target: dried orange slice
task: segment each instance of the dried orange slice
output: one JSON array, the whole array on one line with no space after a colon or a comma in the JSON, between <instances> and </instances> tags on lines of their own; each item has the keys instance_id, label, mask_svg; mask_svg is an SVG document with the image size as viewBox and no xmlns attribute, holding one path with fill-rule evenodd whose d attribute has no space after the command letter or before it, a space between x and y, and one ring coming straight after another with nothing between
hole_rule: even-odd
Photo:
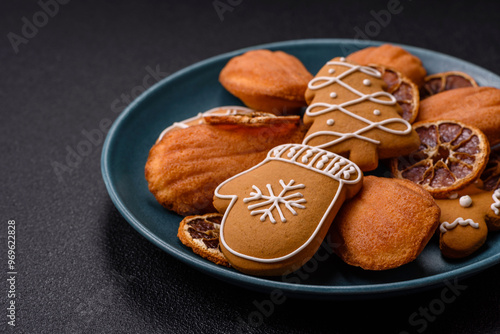
<instances>
[{"instance_id":1,"label":"dried orange slice","mask_svg":"<svg viewBox=\"0 0 500 334\"><path fill-rule=\"evenodd\" d=\"M219 248L219 238L220 224L223 216L218 213L209 213L209 214L185 217L181 222L178 231L178 237L182 243L193 250L193 252L208 260L217 264L229 267L229 263Z\"/></svg>"},{"instance_id":2,"label":"dried orange slice","mask_svg":"<svg viewBox=\"0 0 500 334\"><path fill-rule=\"evenodd\" d=\"M477 87L478 85L472 77L465 73L457 71L448 71L427 76L420 92L421 100L429 96L434 95L441 92L453 89L467 87Z\"/></svg>"},{"instance_id":3,"label":"dried orange slice","mask_svg":"<svg viewBox=\"0 0 500 334\"><path fill-rule=\"evenodd\" d=\"M255 111L251 109L245 107L239 106L223 106L219 107L213 108L207 111L198 113L196 116L187 119L180 122L176 122L164 129L158 137L157 142L159 142L167 133L175 130L182 129L195 125L204 124L205 122L204 118L214 115L224 117L222 116L237 115L252 115Z\"/></svg>"},{"instance_id":4,"label":"dried orange slice","mask_svg":"<svg viewBox=\"0 0 500 334\"><path fill-rule=\"evenodd\" d=\"M381 65L369 65L381 72L383 79L387 86L387 92L391 93L396 99L396 100L403 110L402 118L410 123L414 122L418 115L420 96L419 90L417 85L407 77L400 72L394 69Z\"/></svg>"},{"instance_id":5,"label":"dried orange slice","mask_svg":"<svg viewBox=\"0 0 500 334\"><path fill-rule=\"evenodd\" d=\"M263 112L255 111L251 113L218 114L214 114L206 115L203 118L205 123L212 125L242 125L249 126L256 125L254 126L269 125L279 125L290 124L299 125L301 121L300 116L296 115L284 116L277 116L273 114Z\"/></svg>"},{"instance_id":6,"label":"dried orange slice","mask_svg":"<svg viewBox=\"0 0 500 334\"><path fill-rule=\"evenodd\" d=\"M491 149L488 162L485 169L481 175L481 180L483 183L483 187L485 190L492 191L500 188L500 146L495 146L497 147Z\"/></svg>"},{"instance_id":7,"label":"dried orange slice","mask_svg":"<svg viewBox=\"0 0 500 334\"><path fill-rule=\"evenodd\" d=\"M391 159L391 168L393 175L398 178L407 179L421 185L436 198L445 198L475 181L481 174L486 165L490 151L489 143L485 135L477 128L457 121L447 120L436 120L438 121L418 122L413 125L421 140L421 144L418 150L413 152L408 156Z\"/></svg>"}]
</instances>

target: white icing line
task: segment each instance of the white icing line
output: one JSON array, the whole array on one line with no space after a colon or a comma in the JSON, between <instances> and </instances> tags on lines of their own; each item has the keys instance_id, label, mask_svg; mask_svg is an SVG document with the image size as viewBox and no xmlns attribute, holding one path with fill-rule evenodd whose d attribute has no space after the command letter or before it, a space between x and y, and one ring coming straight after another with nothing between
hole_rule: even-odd
<instances>
[{"instance_id":1,"label":"white icing line","mask_svg":"<svg viewBox=\"0 0 500 334\"><path fill-rule=\"evenodd\" d=\"M440 232L445 233L449 230L453 229L457 226L459 225L461 226L465 226L469 225L474 228L477 229L479 228L479 223L475 223L472 219L465 219L465 221L462 217L458 217L453 223L443 222L440 226Z\"/></svg>"},{"instance_id":2,"label":"white icing line","mask_svg":"<svg viewBox=\"0 0 500 334\"><path fill-rule=\"evenodd\" d=\"M342 158L339 156L335 156L330 162L324 170L327 172L331 172L332 169L334 165L335 164Z\"/></svg>"},{"instance_id":3,"label":"white icing line","mask_svg":"<svg viewBox=\"0 0 500 334\"><path fill-rule=\"evenodd\" d=\"M355 71L360 71L371 76L381 78L380 72L372 68L363 66L355 65L343 62L331 61L327 65L338 65L351 68L337 76L323 76L312 79L308 84L309 89L316 90L327 86L336 83L342 86L360 97L340 104L331 104L320 102L309 105L306 110L306 115L313 117L335 111L340 111L347 115L367 124L367 126L358 130L353 133L344 133L332 131L318 131L308 136L303 140L303 144L307 144L313 138L324 135L339 137L336 139L318 146L317 147L323 148L334 145L338 143L353 137L373 143L378 145L381 142L361 135L363 133L374 128L377 128L385 132L398 135L404 135L409 134L412 130L410 123L401 118L392 118L377 122L371 121L346 109L348 106L368 100L383 105L393 105L397 103L395 97L387 92L380 91L372 94L364 94L341 80ZM396 130L386 127L385 124L400 123L405 125L407 129L401 130ZM388 100L382 100L377 98L382 96L390 99ZM318 111L311 111L318 107L323 108Z\"/></svg>"},{"instance_id":4,"label":"white icing line","mask_svg":"<svg viewBox=\"0 0 500 334\"><path fill-rule=\"evenodd\" d=\"M291 161L295 162L298 158L298 157L302 155L304 151L312 147L305 146L301 148L293 157L292 159L291 157Z\"/></svg>"},{"instance_id":5,"label":"white icing line","mask_svg":"<svg viewBox=\"0 0 500 334\"><path fill-rule=\"evenodd\" d=\"M203 117L203 115L202 113L198 113L197 115L191 118L189 118L181 122L175 122L170 126L164 129L160 134L157 140L158 143L162 138L163 138L165 134L175 128L183 128L190 127L185 123L199 119ZM182 123L182 127L181 125Z\"/></svg>"},{"instance_id":6,"label":"white icing line","mask_svg":"<svg viewBox=\"0 0 500 334\"><path fill-rule=\"evenodd\" d=\"M309 151L308 149L306 153L302 158L302 162L304 163L308 163L310 158L312 157L315 152L313 152L313 149L309 149Z\"/></svg>"},{"instance_id":7,"label":"white icing line","mask_svg":"<svg viewBox=\"0 0 500 334\"><path fill-rule=\"evenodd\" d=\"M310 168L314 165L315 162L321 157L324 152L325 151L321 151L314 149L316 148L311 148L311 151L315 153L317 153L309 163L307 167Z\"/></svg>"},{"instance_id":8,"label":"white icing line","mask_svg":"<svg viewBox=\"0 0 500 334\"><path fill-rule=\"evenodd\" d=\"M274 153L274 156L278 158L279 157L285 152L286 152L289 146L285 145L281 145L281 146L276 147L273 149Z\"/></svg>"},{"instance_id":9,"label":"white icing line","mask_svg":"<svg viewBox=\"0 0 500 334\"><path fill-rule=\"evenodd\" d=\"M500 216L500 188L498 189L496 189L492 196L494 202L491 206L491 208L497 216Z\"/></svg>"},{"instance_id":10,"label":"white icing line","mask_svg":"<svg viewBox=\"0 0 500 334\"><path fill-rule=\"evenodd\" d=\"M316 167L318 169L323 170L325 163L329 161L329 157L325 154L323 156L322 154L320 161L317 162Z\"/></svg>"},{"instance_id":11,"label":"white icing line","mask_svg":"<svg viewBox=\"0 0 500 334\"><path fill-rule=\"evenodd\" d=\"M305 207L299 203L304 203L307 201L301 197L303 197L302 193L298 192L290 195L284 196L288 191L305 188L304 184L293 185L295 181L292 180L286 185L283 180L279 180L279 182L282 187L282 191L278 196L274 195L274 192L270 184L266 185L269 195L264 195L258 187L254 185L251 187L256 191L250 193L251 197L242 199L244 203L264 199L265 201L248 206L248 210L252 210L249 215L255 215L263 213L259 220L263 222L268 216L272 224L276 222L272 213L275 208L278 212L282 223L287 221L283 213L279 204L284 204L287 209L294 215L298 213L291 207L294 206L298 208L305 209ZM268 205L271 204L269 208L254 210L253 209ZM291 200L296 197L300 198L297 200Z\"/></svg>"}]
</instances>

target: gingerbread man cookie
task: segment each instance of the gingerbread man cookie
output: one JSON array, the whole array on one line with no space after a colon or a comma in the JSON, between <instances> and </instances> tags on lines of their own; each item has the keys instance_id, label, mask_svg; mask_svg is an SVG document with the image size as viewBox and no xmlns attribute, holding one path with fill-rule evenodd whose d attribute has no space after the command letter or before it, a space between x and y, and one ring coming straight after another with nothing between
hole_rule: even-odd
<instances>
[{"instance_id":1,"label":"gingerbread man cookie","mask_svg":"<svg viewBox=\"0 0 500 334\"><path fill-rule=\"evenodd\" d=\"M272 149L265 160L253 167L223 182L215 189L214 206L219 212L224 214L220 230L220 243L222 251L233 267L245 273L256 275L280 275L298 269L314 255L324 238L335 216L345 199L353 197L362 186L362 171L350 161L338 155L319 148L298 144L284 144Z\"/></svg>"},{"instance_id":2,"label":"gingerbread man cookie","mask_svg":"<svg viewBox=\"0 0 500 334\"><path fill-rule=\"evenodd\" d=\"M474 186L470 186L454 199L437 199L436 201L441 209L440 242L440 248L443 256L450 258L463 258L477 251L485 242L489 231L500 230L500 189L493 191L485 191Z\"/></svg>"},{"instance_id":3,"label":"gingerbread man cookie","mask_svg":"<svg viewBox=\"0 0 500 334\"><path fill-rule=\"evenodd\" d=\"M325 65L309 83L306 93L306 100L309 104L304 116L304 123L311 126L302 144L314 146L345 156L354 163L358 165L362 171L368 171L377 168L379 159L395 157L410 153L419 147L420 140L410 123L403 119L401 109L394 96L384 90L385 84L381 77L381 73L376 69L352 63L343 58L334 58Z\"/></svg>"}]
</instances>

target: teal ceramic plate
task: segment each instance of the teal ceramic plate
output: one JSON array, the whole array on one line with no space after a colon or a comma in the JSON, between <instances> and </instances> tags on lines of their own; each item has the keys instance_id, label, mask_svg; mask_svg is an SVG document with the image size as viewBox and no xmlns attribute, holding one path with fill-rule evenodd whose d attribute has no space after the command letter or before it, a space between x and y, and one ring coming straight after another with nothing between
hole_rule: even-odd
<instances>
[{"instance_id":1,"label":"teal ceramic plate","mask_svg":"<svg viewBox=\"0 0 500 334\"><path fill-rule=\"evenodd\" d=\"M149 150L163 129L175 122L180 121L217 106L232 105L241 105L240 101L228 93L218 82L219 72L230 58L249 50L263 48L285 51L299 58L311 73L315 74L325 62L336 56L342 56L367 46L381 44L377 42L334 39L288 41L256 46L213 57L188 67L162 80L139 97L117 118L109 132L103 147L101 166L104 180L112 201L123 216L139 233L166 252L201 271L231 283L252 289L269 292L275 289L292 296L308 298L364 298L409 293L440 286L450 281L477 273L500 262L500 234L491 233L485 246L472 257L459 261L448 261L441 257L436 238L432 239L421 255L413 262L396 269L379 272L370 272L346 265L334 256L325 256L326 252L315 258L295 274L284 277L270 278L252 277L224 267L218 266L201 258L182 245L176 236L181 217L161 207L150 193L144 178L144 167ZM479 84L500 87L500 77L482 68L456 58L428 50L402 45L406 49L420 58L430 73L452 70L464 71L476 79Z\"/></svg>"}]
</instances>

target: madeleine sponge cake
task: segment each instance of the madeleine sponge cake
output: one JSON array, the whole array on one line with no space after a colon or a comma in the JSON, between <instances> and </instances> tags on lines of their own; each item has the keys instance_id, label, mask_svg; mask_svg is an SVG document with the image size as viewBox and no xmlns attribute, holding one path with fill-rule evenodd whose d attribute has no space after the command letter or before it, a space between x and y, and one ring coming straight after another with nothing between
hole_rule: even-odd
<instances>
[{"instance_id":1,"label":"madeleine sponge cake","mask_svg":"<svg viewBox=\"0 0 500 334\"><path fill-rule=\"evenodd\" d=\"M303 134L298 116L279 117L226 115L218 116L211 115L209 119L210 124L205 123L192 125L166 132L156 144L151 148L145 167L145 176L150 191L161 205L183 216L196 215L215 212L212 202L214 189L224 180L258 163L266 157L268 150L278 145L290 142L301 142ZM212 119L217 116L220 120Z\"/></svg>"},{"instance_id":2,"label":"madeleine sponge cake","mask_svg":"<svg viewBox=\"0 0 500 334\"><path fill-rule=\"evenodd\" d=\"M372 176L365 176L362 190L353 198L345 203L337 215L330 229L334 243L339 246L333 249L345 263L369 270L382 270L395 268L415 260L429 241L439 224L440 209L430 194L420 186L406 180L383 178Z\"/></svg>"},{"instance_id":3,"label":"madeleine sponge cake","mask_svg":"<svg viewBox=\"0 0 500 334\"><path fill-rule=\"evenodd\" d=\"M301 108L306 106L304 94L308 83L313 77L304 66L296 57L281 51L259 50L253 50L231 59L221 71L219 77L220 83L232 94L242 100L245 105L256 110L272 113L278 115L298 113Z\"/></svg>"}]
</instances>

